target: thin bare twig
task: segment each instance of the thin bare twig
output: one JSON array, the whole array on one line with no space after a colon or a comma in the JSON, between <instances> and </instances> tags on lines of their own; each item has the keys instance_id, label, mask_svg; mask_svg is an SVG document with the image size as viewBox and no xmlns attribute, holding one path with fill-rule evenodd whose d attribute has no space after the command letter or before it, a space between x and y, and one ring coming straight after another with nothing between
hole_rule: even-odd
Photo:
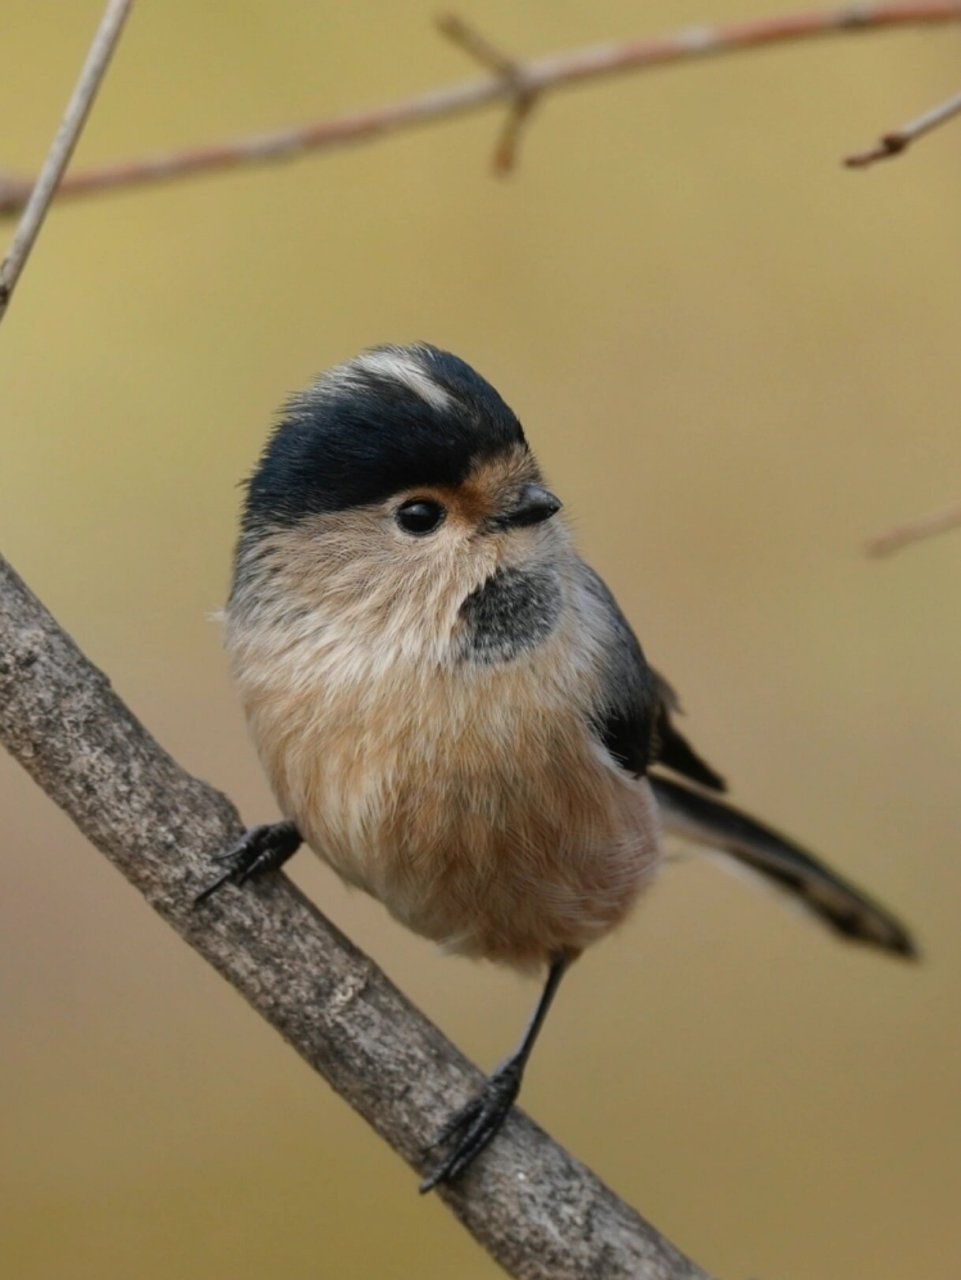
<instances>
[{"instance_id":1,"label":"thin bare twig","mask_svg":"<svg viewBox=\"0 0 961 1280\"><path fill-rule=\"evenodd\" d=\"M947 122L961 113L961 93L895 130L884 134L874 146L861 152L851 154L844 158L844 166L851 168L866 168L880 160L891 158L902 153L916 140Z\"/></svg>"},{"instance_id":2,"label":"thin bare twig","mask_svg":"<svg viewBox=\"0 0 961 1280\"><path fill-rule=\"evenodd\" d=\"M460 16L454 13L443 13L436 16L436 24L439 30L468 53L497 74L508 80L516 79L518 72L518 63Z\"/></svg>"},{"instance_id":3,"label":"thin bare twig","mask_svg":"<svg viewBox=\"0 0 961 1280\"><path fill-rule=\"evenodd\" d=\"M437 18L438 28L466 51L500 76L513 89L513 102L493 155L493 169L500 174L506 174L515 168L521 134L538 100L539 92L528 87L525 82L523 67L456 14L444 14Z\"/></svg>"},{"instance_id":4,"label":"thin bare twig","mask_svg":"<svg viewBox=\"0 0 961 1280\"><path fill-rule=\"evenodd\" d=\"M134 0L109 0L67 108L37 179L27 199L9 251L0 268L0 321L6 312L14 289L39 233L48 209L81 133Z\"/></svg>"},{"instance_id":5,"label":"thin bare twig","mask_svg":"<svg viewBox=\"0 0 961 1280\"><path fill-rule=\"evenodd\" d=\"M502 72L485 79L437 89L404 100L290 128L67 174L57 198L165 181L190 175L285 159L311 152L367 142L401 131L516 99L518 76L529 93L538 94L616 74L644 70L792 42L898 28L921 27L961 22L961 0L925 0L917 3L857 4L823 12L801 12L728 25L690 28L655 39L604 44L516 64L514 77L506 79ZM29 181L9 176L0 181L0 214L15 212L24 205L32 185Z\"/></svg>"},{"instance_id":6,"label":"thin bare twig","mask_svg":"<svg viewBox=\"0 0 961 1280\"><path fill-rule=\"evenodd\" d=\"M878 558L885 557L914 543L961 527L961 504L936 512L927 514L897 525L871 538L866 545L865 549L868 555Z\"/></svg>"}]
</instances>

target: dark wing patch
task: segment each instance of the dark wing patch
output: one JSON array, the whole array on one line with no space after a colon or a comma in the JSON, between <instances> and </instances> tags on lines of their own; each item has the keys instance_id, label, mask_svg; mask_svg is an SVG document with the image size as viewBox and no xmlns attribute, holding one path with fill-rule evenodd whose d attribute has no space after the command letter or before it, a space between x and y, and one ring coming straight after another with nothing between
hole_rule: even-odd
<instances>
[{"instance_id":1,"label":"dark wing patch","mask_svg":"<svg viewBox=\"0 0 961 1280\"><path fill-rule=\"evenodd\" d=\"M638 777L646 773L649 762L649 749L647 745L650 722L639 710L628 709L623 711L613 710L601 721L595 721L605 746L612 756L625 770Z\"/></svg>"},{"instance_id":2,"label":"dark wing patch","mask_svg":"<svg viewBox=\"0 0 961 1280\"><path fill-rule=\"evenodd\" d=\"M657 683L630 626L603 580L584 564L584 583L592 599L592 606L605 616L606 660L603 676L601 708L594 718L595 729L609 752L625 770L636 776L643 776L652 760L657 714Z\"/></svg>"},{"instance_id":3,"label":"dark wing patch","mask_svg":"<svg viewBox=\"0 0 961 1280\"><path fill-rule=\"evenodd\" d=\"M628 772L640 777L653 765L661 765L707 788L723 791L726 785L720 775L703 760L674 726L671 715L680 709L677 695L667 680L649 666L633 631L603 580L584 564L584 581L596 607L605 617L605 630L608 637L604 675L602 708L594 722L599 736L610 753Z\"/></svg>"},{"instance_id":4,"label":"dark wing patch","mask_svg":"<svg viewBox=\"0 0 961 1280\"><path fill-rule=\"evenodd\" d=\"M726 790L725 780L708 763L702 759L681 734L674 728L669 719L665 718L659 723L658 730L659 750L656 763L665 767L707 788L721 792Z\"/></svg>"},{"instance_id":5,"label":"dark wing patch","mask_svg":"<svg viewBox=\"0 0 961 1280\"><path fill-rule=\"evenodd\" d=\"M672 723L672 714L680 711L679 699L673 688L666 679L657 672L652 670L658 693L658 711L656 727L656 762L661 765L705 787L722 792L726 790L726 782L694 749Z\"/></svg>"}]
</instances>

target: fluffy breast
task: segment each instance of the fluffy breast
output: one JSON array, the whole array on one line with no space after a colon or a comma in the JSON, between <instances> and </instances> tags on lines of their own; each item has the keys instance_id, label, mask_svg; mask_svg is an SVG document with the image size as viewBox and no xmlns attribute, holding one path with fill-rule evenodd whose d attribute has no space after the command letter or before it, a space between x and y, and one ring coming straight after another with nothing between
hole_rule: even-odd
<instances>
[{"instance_id":1,"label":"fluffy breast","mask_svg":"<svg viewBox=\"0 0 961 1280\"><path fill-rule=\"evenodd\" d=\"M585 710L592 696L591 662L571 658L570 622L557 619L542 644L524 647L510 637L530 632L510 625L510 614L528 607L510 576L499 593L475 600L462 620L469 642L457 661L437 663L393 654L390 662L360 661L342 627L327 639L342 653L244 640L233 645L235 670L255 742L284 813L296 823L307 841L347 882L365 888L410 928L456 951L525 966L540 963L561 951L577 952L622 921L651 874L658 856L657 811L646 782L629 778L594 739Z\"/></svg>"}]
</instances>

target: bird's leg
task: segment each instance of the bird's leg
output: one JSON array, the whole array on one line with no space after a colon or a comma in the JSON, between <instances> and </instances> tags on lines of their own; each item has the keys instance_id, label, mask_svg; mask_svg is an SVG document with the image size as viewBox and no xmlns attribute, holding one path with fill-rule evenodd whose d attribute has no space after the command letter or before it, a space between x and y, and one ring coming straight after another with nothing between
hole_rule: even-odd
<instances>
[{"instance_id":1,"label":"bird's leg","mask_svg":"<svg viewBox=\"0 0 961 1280\"><path fill-rule=\"evenodd\" d=\"M252 827L228 850L215 856L215 861L225 864L224 872L196 896L193 905L199 905L229 882L239 886L251 878L266 872L279 869L300 847L302 838L294 823L286 821Z\"/></svg>"},{"instance_id":2,"label":"bird's leg","mask_svg":"<svg viewBox=\"0 0 961 1280\"><path fill-rule=\"evenodd\" d=\"M459 1177L495 1136L503 1124L519 1092L525 1067L564 973L572 957L564 955L552 961L544 988L520 1044L515 1052L495 1069L478 1095L456 1112L444 1125L428 1151L452 1143L451 1151L420 1184L421 1193L428 1192L442 1182L450 1182Z\"/></svg>"}]
</instances>

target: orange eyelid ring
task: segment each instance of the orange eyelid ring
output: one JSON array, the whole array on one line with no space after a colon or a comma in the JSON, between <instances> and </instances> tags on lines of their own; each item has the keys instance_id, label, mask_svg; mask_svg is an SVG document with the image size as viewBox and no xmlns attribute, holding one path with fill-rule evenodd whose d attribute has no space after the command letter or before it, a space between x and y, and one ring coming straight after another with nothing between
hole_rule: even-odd
<instances>
[{"instance_id":1,"label":"orange eyelid ring","mask_svg":"<svg viewBox=\"0 0 961 1280\"><path fill-rule=\"evenodd\" d=\"M534 483L530 483L523 486L512 506L492 520L492 527L499 529L525 527L541 523L549 519L561 509L562 502L544 486Z\"/></svg>"},{"instance_id":2,"label":"orange eyelid ring","mask_svg":"<svg viewBox=\"0 0 961 1280\"><path fill-rule=\"evenodd\" d=\"M446 508L434 499L424 497L408 500L399 506L394 514L394 519L403 531L414 536L422 536L430 533L439 527L446 517Z\"/></svg>"}]
</instances>

